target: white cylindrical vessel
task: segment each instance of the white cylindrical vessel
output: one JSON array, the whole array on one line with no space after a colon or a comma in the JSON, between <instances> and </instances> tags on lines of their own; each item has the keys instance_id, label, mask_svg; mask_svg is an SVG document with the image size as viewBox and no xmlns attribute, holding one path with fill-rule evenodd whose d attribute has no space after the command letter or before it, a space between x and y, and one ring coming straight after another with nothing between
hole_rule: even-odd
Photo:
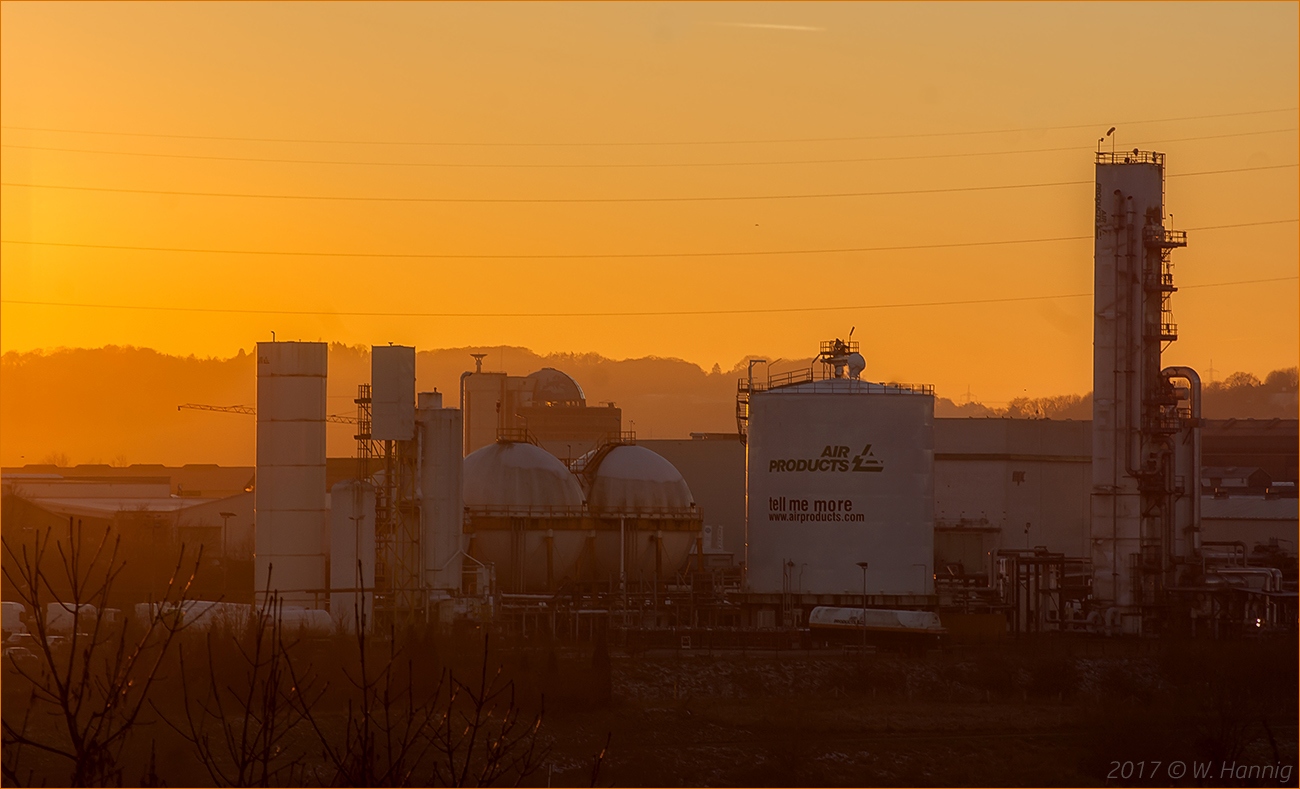
<instances>
[{"instance_id":1,"label":"white cylindrical vessel","mask_svg":"<svg viewBox=\"0 0 1300 789\"><path fill-rule=\"evenodd\" d=\"M375 489L369 482L345 480L333 485L330 496L331 543L330 560L330 612L335 622L346 631L355 632L356 614L361 613L368 629L373 623L373 589L375 581L376 547L375 522Z\"/></svg>"},{"instance_id":2,"label":"white cylindrical vessel","mask_svg":"<svg viewBox=\"0 0 1300 789\"><path fill-rule=\"evenodd\" d=\"M463 465L462 450L463 434L462 415L460 409L442 408L442 394L435 392L421 392L416 417L419 446L419 502L425 588L435 592L443 591L454 593L460 590L464 540Z\"/></svg>"},{"instance_id":3,"label":"white cylindrical vessel","mask_svg":"<svg viewBox=\"0 0 1300 789\"><path fill-rule=\"evenodd\" d=\"M327 344L306 342L257 343L257 402L255 510L255 591L260 595L269 590L278 591L285 602L322 607L325 601L318 591L325 587L328 510L326 500L326 408Z\"/></svg>"},{"instance_id":4,"label":"white cylindrical vessel","mask_svg":"<svg viewBox=\"0 0 1300 789\"><path fill-rule=\"evenodd\" d=\"M752 394L749 406L746 560L747 588L756 593L782 593L787 572L799 572L805 594L862 594L864 580L859 561L869 564L865 581L868 594L931 595L933 588L934 479L933 396L929 387L894 386L850 379L829 379L776 387Z\"/></svg>"}]
</instances>

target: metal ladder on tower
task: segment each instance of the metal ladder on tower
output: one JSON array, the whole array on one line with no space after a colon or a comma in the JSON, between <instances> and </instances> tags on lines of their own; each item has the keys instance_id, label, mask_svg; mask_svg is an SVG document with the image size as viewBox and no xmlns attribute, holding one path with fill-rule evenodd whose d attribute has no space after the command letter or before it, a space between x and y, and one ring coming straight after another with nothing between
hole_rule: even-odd
<instances>
[{"instance_id":1,"label":"metal ladder on tower","mask_svg":"<svg viewBox=\"0 0 1300 789\"><path fill-rule=\"evenodd\" d=\"M749 417L750 386L748 380L742 379L737 384L736 407L735 413L738 431L742 444L747 443L747 432Z\"/></svg>"}]
</instances>

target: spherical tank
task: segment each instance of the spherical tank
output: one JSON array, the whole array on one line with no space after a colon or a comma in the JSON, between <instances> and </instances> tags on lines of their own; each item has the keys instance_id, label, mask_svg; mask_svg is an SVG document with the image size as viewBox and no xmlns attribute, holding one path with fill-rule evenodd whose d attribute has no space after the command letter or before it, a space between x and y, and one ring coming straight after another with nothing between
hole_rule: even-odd
<instances>
[{"instance_id":1,"label":"spherical tank","mask_svg":"<svg viewBox=\"0 0 1300 789\"><path fill-rule=\"evenodd\" d=\"M553 591L579 575L579 565L588 536L583 517L583 492L577 480L559 459L533 444L518 442L497 442L471 453L464 460L464 498L470 557L494 567L497 587L506 593L543 593Z\"/></svg>"},{"instance_id":2,"label":"spherical tank","mask_svg":"<svg viewBox=\"0 0 1300 789\"><path fill-rule=\"evenodd\" d=\"M586 475L590 481L588 501L590 511L600 524L596 545L597 571L602 577L621 578L633 586L671 578L685 567L701 533L701 521L688 485L678 470L667 459L644 447L633 445L618 445L587 460L597 464L594 473Z\"/></svg>"},{"instance_id":3,"label":"spherical tank","mask_svg":"<svg viewBox=\"0 0 1300 789\"><path fill-rule=\"evenodd\" d=\"M582 508L584 498L581 487L562 462L538 446L521 442L496 442L472 453L464 459L464 503L467 508L523 508L533 510L550 508L562 510Z\"/></svg>"},{"instance_id":4,"label":"spherical tank","mask_svg":"<svg viewBox=\"0 0 1300 789\"><path fill-rule=\"evenodd\" d=\"M689 488L680 472L667 459L644 447L633 445L622 445L614 448L601 460L594 476L589 498L589 506L595 514L614 513L620 514L643 513L678 513L689 510L695 505Z\"/></svg>"},{"instance_id":5,"label":"spherical tank","mask_svg":"<svg viewBox=\"0 0 1300 789\"><path fill-rule=\"evenodd\" d=\"M568 374L554 368L544 368L526 376L526 388L531 394L533 404L564 404L577 405L585 403L585 395L579 384Z\"/></svg>"}]
</instances>

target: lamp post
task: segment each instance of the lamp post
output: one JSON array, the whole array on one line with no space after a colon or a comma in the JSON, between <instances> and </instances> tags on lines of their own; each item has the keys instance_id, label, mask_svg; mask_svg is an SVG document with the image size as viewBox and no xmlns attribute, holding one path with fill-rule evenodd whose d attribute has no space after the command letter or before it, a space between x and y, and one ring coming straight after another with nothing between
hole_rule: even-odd
<instances>
[{"instance_id":1,"label":"lamp post","mask_svg":"<svg viewBox=\"0 0 1300 789\"><path fill-rule=\"evenodd\" d=\"M228 522L230 518L235 517L236 514L232 512L219 512L218 515L223 519L221 541L222 552L221 553L221 561L223 573L223 591L228 591L228 567L227 540Z\"/></svg>"},{"instance_id":2,"label":"lamp post","mask_svg":"<svg viewBox=\"0 0 1300 789\"><path fill-rule=\"evenodd\" d=\"M793 619L792 612L793 606L792 599L794 580L793 572L796 564L791 560L787 560L784 565L784 569L782 610L782 627L793 627Z\"/></svg>"},{"instance_id":3,"label":"lamp post","mask_svg":"<svg viewBox=\"0 0 1300 789\"><path fill-rule=\"evenodd\" d=\"M867 596L867 591L866 578L868 566L868 562L863 561L856 564L862 569L863 579L862 614L863 640L862 644L863 648L863 655L866 651L867 641L867 623L866 618Z\"/></svg>"}]
</instances>

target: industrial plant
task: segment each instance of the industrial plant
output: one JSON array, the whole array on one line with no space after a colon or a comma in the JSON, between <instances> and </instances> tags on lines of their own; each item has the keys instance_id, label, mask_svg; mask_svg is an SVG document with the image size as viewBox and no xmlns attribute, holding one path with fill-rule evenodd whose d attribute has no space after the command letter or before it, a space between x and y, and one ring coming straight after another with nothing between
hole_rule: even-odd
<instances>
[{"instance_id":1,"label":"industrial plant","mask_svg":"<svg viewBox=\"0 0 1300 789\"><path fill-rule=\"evenodd\" d=\"M1165 359L1179 332L1172 313L1175 251L1188 243L1187 234L1166 225L1163 153L1097 152L1095 217L1093 421L937 419L932 385L871 380L868 346L848 335L820 342L811 367L777 372L755 359L736 386L736 433L694 433L690 439L637 439L613 403L590 404L580 384L562 370L545 368L522 377L484 368L485 354L472 354L455 393L416 390L415 347L378 344L371 349L370 383L358 387L354 416L327 413L327 344L319 342L258 342L255 409L256 464L246 481L237 469L200 499L177 497L164 476L93 480L7 470L6 491L52 520L149 509L149 496L172 497L150 517L177 530L222 519L198 538L219 548L220 559L252 558L251 587L237 594L255 602L269 594L294 607L322 612L341 631L418 623L440 628L484 627L583 641L607 632L623 642L687 648L692 644L811 644L839 640L983 639L1051 632L1130 637L1176 634L1213 638L1294 629L1296 622L1295 513L1264 517L1223 506L1233 469L1214 472L1205 454L1212 428L1202 414L1198 371ZM356 453L350 458L327 458L326 423L354 424Z\"/></svg>"}]
</instances>

